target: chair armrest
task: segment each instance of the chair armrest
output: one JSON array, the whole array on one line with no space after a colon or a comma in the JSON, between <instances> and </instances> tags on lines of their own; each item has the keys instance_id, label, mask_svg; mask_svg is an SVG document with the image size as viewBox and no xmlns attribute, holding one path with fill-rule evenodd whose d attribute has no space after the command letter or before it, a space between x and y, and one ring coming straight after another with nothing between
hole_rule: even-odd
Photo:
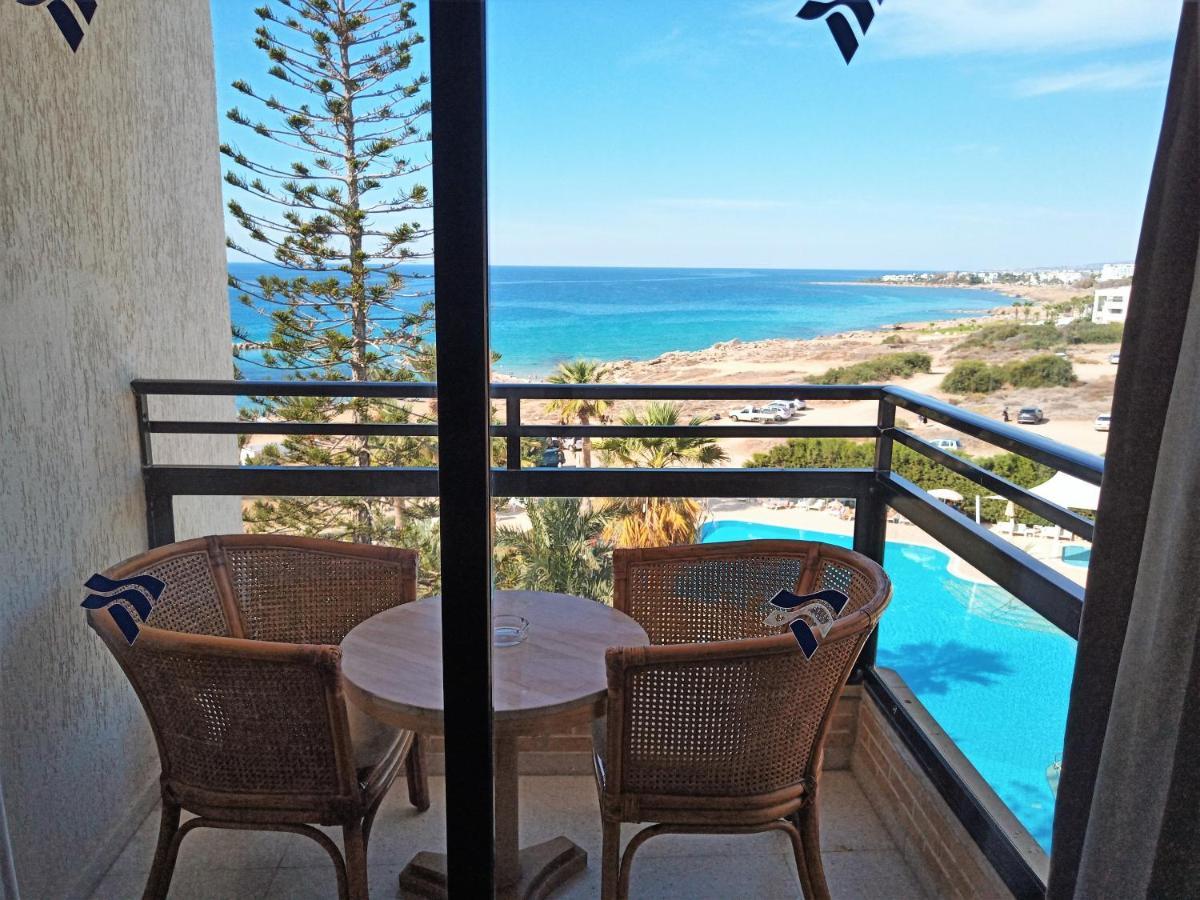
<instances>
[{"instance_id":1,"label":"chair armrest","mask_svg":"<svg viewBox=\"0 0 1200 900\"><path fill-rule=\"evenodd\" d=\"M144 626L133 645L127 644L108 616L91 614L88 621L114 653L141 700L159 745L164 782L182 796L230 796L261 795L345 798L352 803L357 789L352 748L340 674L341 650L336 646L271 642L175 632Z\"/></svg>"}]
</instances>

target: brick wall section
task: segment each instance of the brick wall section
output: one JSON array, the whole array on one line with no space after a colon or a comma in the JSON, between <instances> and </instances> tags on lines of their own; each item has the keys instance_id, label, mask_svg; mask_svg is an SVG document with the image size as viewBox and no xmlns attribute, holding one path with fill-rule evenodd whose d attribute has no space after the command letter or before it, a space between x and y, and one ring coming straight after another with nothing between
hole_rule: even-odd
<instances>
[{"instance_id":1,"label":"brick wall section","mask_svg":"<svg viewBox=\"0 0 1200 900\"><path fill-rule=\"evenodd\" d=\"M900 852L932 897L970 900L981 898L1008 898L1012 895L904 746L872 699L864 698L859 706L857 739L852 756L851 768Z\"/></svg>"},{"instance_id":2,"label":"brick wall section","mask_svg":"<svg viewBox=\"0 0 1200 900\"><path fill-rule=\"evenodd\" d=\"M519 746L521 751L519 759L520 773L526 775L592 774L592 740L590 727L582 726L563 733L519 738ZM834 713L825 747L824 769L849 769L857 730L862 689L857 684L846 687ZM440 737L431 737L430 742L430 770L432 774L444 774L444 740Z\"/></svg>"}]
</instances>

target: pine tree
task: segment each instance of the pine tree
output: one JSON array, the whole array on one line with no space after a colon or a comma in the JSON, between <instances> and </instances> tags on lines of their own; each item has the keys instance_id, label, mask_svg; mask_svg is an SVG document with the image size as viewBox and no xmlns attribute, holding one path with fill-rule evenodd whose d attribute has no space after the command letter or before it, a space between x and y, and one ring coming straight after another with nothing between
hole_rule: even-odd
<instances>
[{"instance_id":1,"label":"pine tree","mask_svg":"<svg viewBox=\"0 0 1200 900\"><path fill-rule=\"evenodd\" d=\"M251 377L283 377L296 380L401 381L432 380L431 303L405 267L430 254L429 193L420 176L428 166L426 74L412 74L413 50L422 43L408 0L278 0L255 11L261 21L253 43L268 57L278 93L262 92L241 79L232 86L256 104L261 119L232 108L226 117L253 134L250 150L226 142L219 149L233 164L224 179L240 193L227 207L244 234L228 239L228 247L285 270L246 282L229 276L242 302L270 318L271 330L265 340L234 332L240 369ZM364 542L408 543L437 540L428 523L431 504L391 498L288 498L254 503L245 516L251 530L313 534ZM432 440L417 438L290 436L260 453L256 463L316 465L429 465L437 461ZM245 416L306 422L398 423L424 420L430 411L395 401L362 398L260 397Z\"/></svg>"}]
</instances>

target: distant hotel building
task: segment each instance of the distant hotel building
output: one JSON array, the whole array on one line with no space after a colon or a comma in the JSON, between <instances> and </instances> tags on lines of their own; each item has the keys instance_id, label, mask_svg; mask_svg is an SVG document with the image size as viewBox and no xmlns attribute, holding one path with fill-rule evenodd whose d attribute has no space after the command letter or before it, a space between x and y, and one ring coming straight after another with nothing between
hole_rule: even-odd
<instances>
[{"instance_id":1,"label":"distant hotel building","mask_svg":"<svg viewBox=\"0 0 1200 900\"><path fill-rule=\"evenodd\" d=\"M1098 324L1125 323L1131 292L1131 286L1111 288L1099 288L1095 290L1093 303L1092 320Z\"/></svg>"},{"instance_id":2,"label":"distant hotel building","mask_svg":"<svg viewBox=\"0 0 1200 900\"><path fill-rule=\"evenodd\" d=\"M1118 264L1103 264L1099 277L1099 281L1111 281L1132 278L1134 271L1134 263L1122 263Z\"/></svg>"},{"instance_id":3,"label":"distant hotel building","mask_svg":"<svg viewBox=\"0 0 1200 900\"><path fill-rule=\"evenodd\" d=\"M1044 284L1060 283L1066 285L1074 284L1082 280L1085 276L1082 272L1074 270L1050 270L1033 273L1037 283Z\"/></svg>"}]
</instances>

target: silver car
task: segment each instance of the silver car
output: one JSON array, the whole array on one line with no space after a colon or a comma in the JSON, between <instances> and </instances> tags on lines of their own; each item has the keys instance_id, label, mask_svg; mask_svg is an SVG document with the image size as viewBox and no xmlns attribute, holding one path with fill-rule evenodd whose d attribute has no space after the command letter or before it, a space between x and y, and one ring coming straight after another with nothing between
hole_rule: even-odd
<instances>
[{"instance_id":1,"label":"silver car","mask_svg":"<svg viewBox=\"0 0 1200 900\"><path fill-rule=\"evenodd\" d=\"M1017 424L1033 424L1031 425L1041 424L1044 420L1043 410L1037 407L1023 407L1018 411L1017 420Z\"/></svg>"}]
</instances>

